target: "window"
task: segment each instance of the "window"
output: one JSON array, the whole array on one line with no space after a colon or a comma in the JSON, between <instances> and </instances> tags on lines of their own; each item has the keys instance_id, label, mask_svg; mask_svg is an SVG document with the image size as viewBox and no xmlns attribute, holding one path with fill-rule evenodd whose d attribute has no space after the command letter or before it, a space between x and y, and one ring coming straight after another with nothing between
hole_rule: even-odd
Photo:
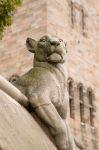
<instances>
[{"instance_id":1,"label":"window","mask_svg":"<svg viewBox=\"0 0 99 150\"><path fill-rule=\"evenodd\" d=\"M70 77L68 80L68 85L69 99L69 104L70 112L70 116L73 120L75 118L74 109L74 98L73 85L73 81Z\"/></svg>"},{"instance_id":2,"label":"window","mask_svg":"<svg viewBox=\"0 0 99 150\"><path fill-rule=\"evenodd\" d=\"M91 105L93 105L93 100L92 102L93 97L92 99L93 95L92 97L92 91L88 91L88 97L90 106Z\"/></svg>"},{"instance_id":3,"label":"window","mask_svg":"<svg viewBox=\"0 0 99 150\"><path fill-rule=\"evenodd\" d=\"M69 4L71 13L71 23L72 27L80 31L80 33L81 31L83 35L87 35L85 33L85 26L86 28L85 19L86 17L84 8L82 7L83 6L78 3L71 0Z\"/></svg>"},{"instance_id":4,"label":"window","mask_svg":"<svg viewBox=\"0 0 99 150\"><path fill-rule=\"evenodd\" d=\"M80 83L79 90L79 98L82 103L83 101L83 87Z\"/></svg>"},{"instance_id":5,"label":"window","mask_svg":"<svg viewBox=\"0 0 99 150\"><path fill-rule=\"evenodd\" d=\"M71 7L71 19L72 27L74 27L74 15L73 10L74 12L73 8L74 10L73 6L73 2L71 1L70 5Z\"/></svg>"},{"instance_id":6,"label":"window","mask_svg":"<svg viewBox=\"0 0 99 150\"><path fill-rule=\"evenodd\" d=\"M93 99L93 93L92 89L89 88L87 94L88 92L88 96L89 106L89 111L90 125L93 126L94 126L94 114L93 116L94 112Z\"/></svg>"},{"instance_id":7,"label":"window","mask_svg":"<svg viewBox=\"0 0 99 150\"><path fill-rule=\"evenodd\" d=\"M85 123L84 114L84 98L83 89L83 85L80 83L78 87L79 93L80 107L80 118L81 122Z\"/></svg>"}]
</instances>

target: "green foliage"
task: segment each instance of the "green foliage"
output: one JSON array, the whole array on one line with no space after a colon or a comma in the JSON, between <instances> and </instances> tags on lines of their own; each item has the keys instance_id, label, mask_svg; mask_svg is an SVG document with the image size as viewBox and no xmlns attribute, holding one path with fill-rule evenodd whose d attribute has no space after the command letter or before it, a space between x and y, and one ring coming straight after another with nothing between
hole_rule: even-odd
<instances>
[{"instance_id":1,"label":"green foliage","mask_svg":"<svg viewBox=\"0 0 99 150\"><path fill-rule=\"evenodd\" d=\"M22 0L0 0L0 38L1 38L5 27L11 25L12 19L13 14L17 7L18 6L21 4Z\"/></svg>"}]
</instances>

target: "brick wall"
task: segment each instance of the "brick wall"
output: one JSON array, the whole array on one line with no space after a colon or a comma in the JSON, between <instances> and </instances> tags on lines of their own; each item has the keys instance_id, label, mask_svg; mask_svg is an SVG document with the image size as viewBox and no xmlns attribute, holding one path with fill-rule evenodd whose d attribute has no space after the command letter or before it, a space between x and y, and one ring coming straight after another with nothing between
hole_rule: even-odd
<instances>
[{"instance_id":1,"label":"brick wall","mask_svg":"<svg viewBox=\"0 0 99 150\"><path fill-rule=\"evenodd\" d=\"M99 98L98 88L99 86L99 79L98 81L99 75L99 34L99 5L98 0L72 0L74 1L66 0L36 0L23 0L23 3L21 7L19 7L13 18L13 24L5 30L4 36L0 43L0 71L2 75L8 78L15 73L22 74L28 70L32 65L32 60L33 56L26 49L25 45L25 41L27 37L38 38L45 34L51 34L56 35L63 38L67 43L68 52L67 63L67 68L70 76L74 81L74 89L75 111L74 109L75 115L75 119L70 119L68 114L68 120L69 120L74 133L83 140L87 147L86 150L90 149L91 150L98 150L99 148L98 144L99 134L98 135L99 129L99 108L98 110L99 104L98 100ZM82 83L84 88L84 99L85 103L88 103L87 90L90 87L93 91L95 95L94 105L96 106L95 119L95 127L91 127L89 121L89 110L86 106L85 111L85 115L86 121L84 125L80 121L79 99L77 87L78 83Z\"/></svg>"},{"instance_id":2,"label":"brick wall","mask_svg":"<svg viewBox=\"0 0 99 150\"><path fill-rule=\"evenodd\" d=\"M33 57L26 49L25 42L27 37L37 38L38 37L45 34L46 32L46 2L45 4L44 0L40 1L41 0L23 0L23 5L20 7L18 9L13 18L13 22L11 26L6 29L4 35L3 39L0 42L0 68L1 74L5 76L6 77L8 77L14 73L16 73L21 74L25 72L31 67L32 67L32 61Z\"/></svg>"}]
</instances>

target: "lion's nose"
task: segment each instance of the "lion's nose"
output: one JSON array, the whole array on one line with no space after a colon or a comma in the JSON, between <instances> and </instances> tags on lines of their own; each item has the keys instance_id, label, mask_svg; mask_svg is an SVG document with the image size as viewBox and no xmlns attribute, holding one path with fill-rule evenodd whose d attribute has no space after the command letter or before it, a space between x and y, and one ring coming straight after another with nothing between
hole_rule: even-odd
<instances>
[{"instance_id":1,"label":"lion's nose","mask_svg":"<svg viewBox=\"0 0 99 150\"><path fill-rule=\"evenodd\" d=\"M56 46L60 45L59 41L50 41L51 45Z\"/></svg>"}]
</instances>

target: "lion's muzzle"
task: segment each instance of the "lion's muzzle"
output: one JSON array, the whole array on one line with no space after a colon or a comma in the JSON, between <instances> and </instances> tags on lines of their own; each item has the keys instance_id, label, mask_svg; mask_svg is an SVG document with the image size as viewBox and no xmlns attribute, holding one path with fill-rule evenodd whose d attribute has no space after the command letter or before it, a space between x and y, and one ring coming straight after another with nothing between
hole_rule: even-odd
<instances>
[{"instance_id":1,"label":"lion's muzzle","mask_svg":"<svg viewBox=\"0 0 99 150\"><path fill-rule=\"evenodd\" d=\"M64 54L63 49L64 49L58 40L54 41L56 40L51 40L50 42L50 46L49 53L47 59L48 62L53 63L63 63L64 61Z\"/></svg>"}]
</instances>

